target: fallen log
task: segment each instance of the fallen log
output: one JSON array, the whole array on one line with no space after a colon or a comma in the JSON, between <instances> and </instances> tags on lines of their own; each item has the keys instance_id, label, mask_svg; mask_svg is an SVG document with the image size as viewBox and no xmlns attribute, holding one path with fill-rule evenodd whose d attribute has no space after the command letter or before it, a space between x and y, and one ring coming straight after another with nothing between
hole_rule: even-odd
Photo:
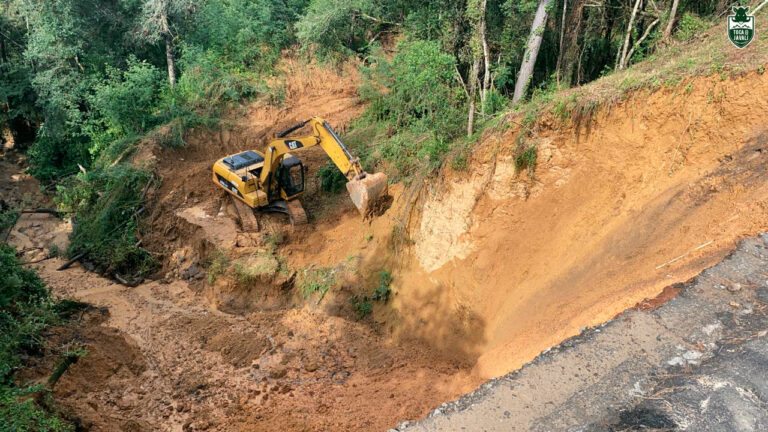
<instances>
[{"instance_id":1,"label":"fallen log","mask_svg":"<svg viewBox=\"0 0 768 432\"><path fill-rule=\"evenodd\" d=\"M132 288L138 286L141 282L141 280L132 280L130 281L126 279L119 274L115 272L114 276L120 283L124 285Z\"/></svg>"},{"instance_id":2,"label":"fallen log","mask_svg":"<svg viewBox=\"0 0 768 432\"><path fill-rule=\"evenodd\" d=\"M41 208L37 208L35 209L25 209L21 210L21 213L35 213L50 214L58 216L62 213L55 209Z\"/></svg>"},{"instance_id":3,"label":"fallen log","mask_svg":"<svg viewBox=\"0 0 768 432\"><path fill-rule=\"evenodd\" d=\"M49 259L54 258L54 256L52 255L50 256L46 256L46 257L35 260L23 262L19 262L19 265L26 265L38 263Z\"/></svg>"},{"instance_id":4,"label":"fallen log","mask_svg":"<svg viewBox=\"0 0 768 432\"><path fill-rule=\"evenodd\" d=\"M64 270L68 268L77 261L86 255L86 254L87 253L83 252L76 255L66 262L60 266L57 270L58 271Z\"/></svg>"}]
</instances>

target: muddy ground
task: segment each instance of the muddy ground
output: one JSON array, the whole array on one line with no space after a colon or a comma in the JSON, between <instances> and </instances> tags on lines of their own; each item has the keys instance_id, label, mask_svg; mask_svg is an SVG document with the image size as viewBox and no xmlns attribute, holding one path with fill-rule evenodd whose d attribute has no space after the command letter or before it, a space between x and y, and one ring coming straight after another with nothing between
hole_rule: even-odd
<instances>
[{"instance_id":1,"label":"muddy ground","mask_svg":"<svg viewBox=\"0 0 768 432\"><path fill-rule=\"evenodd\" d=\"M421 417L434 405L471 389L473 382L466 371L469 365L447 360L420 345L393 342L374 324L349 317L332 316L313 305L225 313L200 288L201 280L153 280L132 289L91 272L76 264L63 272L56 270L65 260L58 258L41 261L36 268L56 297L84 302L94 307L83 312L71 325L50 330L49 350L55 353L68 343L81 343L88 351L87 357L71 367L56 387L54 395L76 423L91 431L184 430L383 430L395 424L399 419ZM31 214L22 216L8 240L20 249L27 249L24 260L45 259L54 244L63 250L70 224L51 215ZM3 188L23 194L29 204L47 201L39 194L35 180L19 171L22 165L5 160L0 165L4 177L13 180ZM19 378L23 381L41 379L51 374L56 356L38 360Z\"/></svg>"},{"instance_id":2,"label":"muddy ground","mask_svg":"<svg viewBox=\"0 0 768 432\"><path fill-rule=\"evenodd\" d=\"M538 147L538 164L531 177L514 170L513 153L521 133L513 124L488 131L478 142L466 171L442 170L428 181L391 185L392 207L373 221L363 221L344 195L321 194L316 179L309 182L305 201L310 225L291 228L284 216L260 215L258 231L243 230L227 195L210 180L210 163L223 155L260 146L275 131L317 114L342 131L365 109L357 96L357 69L352 64L333 71L286 60L286 106L251 104L229 112L218 131L194 131L183 148L165 148L147 140L127 162L154 168L160 180L148 193L147 217L141 222L140 241L162 266L145 284L130 288L76 266L58 272L59 258L39 262L39 271L56 296L93 304L72 326L51 331L52 345L80 340L91 354L72 368L55 390L58 400L82 426L96 430L386 430L404 419L418 419L490 378L510 372L588 326L600 324L722 259L739 240L768 228L768 132L764 120L768 90L768 75L748 75L732 79L699 78L678 89L634 93L615 106L602 108L590 118L565 121L545 117L522 137ZM68 223L48 215L24 215L10 240L27 251L24 260L43 259L53 245L65 248ZM22 173L24 162L6 154L0 165L2 193L27 206L51 205L34 180ZM373 291L384 269L392 274L390 301L375 303L371 314L359 320L349 298ZM315 272L334 275L327 293L302 294L302 280ZM327 159L317 147L302 154L311 179ZM54 365L42 361L24 375L30 379L47 375ZM255 269L255 276L244 282L237 268ZM217 270L217 256L228 264Z\"/></svg>"}]
</instances>

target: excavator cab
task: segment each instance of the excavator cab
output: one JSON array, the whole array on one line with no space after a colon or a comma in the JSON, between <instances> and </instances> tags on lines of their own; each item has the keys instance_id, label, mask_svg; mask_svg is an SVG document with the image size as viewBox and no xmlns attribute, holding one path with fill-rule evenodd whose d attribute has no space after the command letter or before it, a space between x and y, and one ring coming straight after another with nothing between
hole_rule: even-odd
<instances>
[{"instance_id":1,"label":"excavator cab","mask_svg":"<svg viewBox=\"0 0 768 432\"><path fill-rule=\"evenodd\" d=\"M281 162L277 170L277 181L280 188L281 199L289 200L299 195L303 192L305 187L304 168L300 159L294 156L288 155Z\"/></svg>"}]
</instances>

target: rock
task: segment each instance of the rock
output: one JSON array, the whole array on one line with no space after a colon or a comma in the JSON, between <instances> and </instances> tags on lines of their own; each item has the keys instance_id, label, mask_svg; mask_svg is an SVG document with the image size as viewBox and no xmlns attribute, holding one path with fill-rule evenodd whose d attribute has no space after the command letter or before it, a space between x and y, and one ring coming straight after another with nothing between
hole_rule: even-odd
<instances>
[{"instance_id":1,"label":"rock","mask_svg":"<svg viewBox=\"0 0 768 432\"><path fill-rule=\"evenodd\" d=\"M738 283L733 283L728 287L728 291L732 292L736 292L741 291L741 285Z\"/></svg>"},{"instance_id":2,"label":"rock","mask_svg":"<svg viewBox=\"0 0 768 432\"><path fill-rule=\"evenodd\" d=\"M275 379L277 379L285 377L287 373L287 369L279 366L269 371L269 377Z\"/></svg>"},{"instance_id":3,"label":"rock","mask_svg":"<svg viewBox=\"0 0 768 432\"><path fill-rule=\"evenodd\" d=\"M319 365L314 361L310 360L311 361L306 362L304 366L304 369L308 372L313 372L319 369Z\"/></svg>"},{"instance_id":4,"label":"rock","mask_svg":"<svg viewBox=\"0 0 768 432\"><path fill-rule=\"evenodd\" d=\"M683 358L689 361L696 360L700 359L701 358L703 354L701 352L693 350L688 350L690 351L686 351L683 355Z\"/></svg>"},{"instance_id":5,"label":"rock","mask_svg":"<svg viewBox=\"0 0 768 432\"><path fill-rule=\"evenodd\" d=\"M766 287L760 287L756 289L756 296L758 300L764 303L768 303L768 288Z\"/></svg>"},{"instance_id":6,"label":"rock","mask_svg":"<svg viewBox=\"0 0 768 432\"><path fill-rule=\"evenodd\" d=\"M185 269L182 274L184 279L190 279L194 277L198 274L200 273L199 267L198 267L197 263L195 263Z\"/></svg>"},{"instance_id":7,"label":"rock","mask_svg":"<svg viewBox=\"0 0 768 432\"><path fill-rule=\"evenodd\" d=\"M672 366L681 366L685 364L686 363L684 359L682 357L676 356L669 360L667 363Z\"/></svg>"}]
</instances>

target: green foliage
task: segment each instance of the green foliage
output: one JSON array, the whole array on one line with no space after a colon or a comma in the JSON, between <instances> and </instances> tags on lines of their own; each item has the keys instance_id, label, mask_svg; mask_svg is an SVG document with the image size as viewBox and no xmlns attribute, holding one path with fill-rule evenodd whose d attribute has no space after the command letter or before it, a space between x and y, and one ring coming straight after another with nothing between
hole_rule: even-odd
<instances>
[{"instance_id":1,"label":"green foliage","mask_svg":"<svg viewBox=\"0 0 768 432\"><path fill-rule=\"evenodd\" d=\"M206 274L209 283L212 283L229 268L229 260L227 256L222 250L216 250L210 254L207 261L207 266L208 268Z\"/></svg>"},{"instance_id":2,"label":"green foliage","mask_svg":"<svg viewBox=\"0 0 768 432\"><path fill-rule=\"evenodd\" d=\"M143 205L143 192L151 176L145 171L122 165L117 166L94 170L69 178L67 182L57 187L56 201L60 208L77 215L68 252L69 257L85 252L89 261L94 263L99 270L106 273L135 274L144 275L154 267L154 261L148 253L136 245L137 214Z\"/></svg>"},{"instance_id":3,"label":"green foliage","mask_svg":"<svg viewBox=\"0 0 768 432\"><path fill-rule=\"evenodd\" d=\"M160 70L144 61L139 61L134 57L129 59L127 69L123 71L110 67L107 70L107 78L94 85L91 103L97 114L102 120L107 130L115 130L124 135L135 134L141 134L158 123L156 109L161 93L166 85L163 74Z\"/></svg>"},{"instance_id":4,"label":"green foliage","mask_svg":"<svg viewBox=\"0 0 768 432\"><path fill-rule=\"evenodd\" d=\"M356 317L358 320L362 319L372 312L373 308L373 303L368 296L362 296L356 295L349 298L349 300L355 311Z\"/></svg>"},{"instance_id":5,"label":"green foliage","mask_svg":"<svg viewBox=\"0 0 768 432\"><path fill-rule=\"evenodd\" d=\"M75 431L74 427L50 413L41 408L28 396L42 389L38 387L17 388L4 385L0 385L0 430L7 431L65 432Z\"/></svg>"},{"instance_id":6,"label":"green foliage","mask_svg":"<svg viewBox=\"0 0 768 432\"><path fill-rule=\"evenodd\" d=\"M384 56L373 59L373 65L364 69L364 75L367 79L361 92L361 96L376 105L377 111L370 114L383 120L391 121L397 127L415 127L433 131L438 138L451 138L461 134L463 123L457 116L462 112L458 109L463 101L463 96L456 83L455 74L456 61L454 57L443 52L437 42L416 40L402 43L398 46L396 54L390 63Z\"/></svg>"},{"instance_id":7,"label":"green foliage","mask_svg":"<svg viewBox=\"0 0 768 432\"><path fill-rule=\"evenodd\" d=\"M18 219L19 215L20 215L18 211L10 208L0 208L0 239L4 237L13 227Z\"/></svg>"},{"instance_id":8,"label":"green foliage","mask_svg":"<svg viewBox=\"0 0 768 432\"><path fill-rule=\"evenodd\" d=\"M464 96L455 79L456 62L453 56L443 53L437 42L417 40L401 43L391 61L379 50L369 58L371 64L363 69L364 81L360 91L363 98L371 103L362 123L356 124L354 128L376 129L374 137L364 141L368 147L383 141L379 153L361 151L364 162L378 156L392 162L400 176L407 177L421 170L435 168L441 164L444 156L452 147L454 139L462 134L464 126ZM392 128L398 132L388 137L385 132Z\"/></svg>"},{"instance_id":9,"label":"green foliage","mask_svg":"<svg viewBox=\"0 0 768 432\"><path fill-rule=\"evenodd\" d=\"M675 35L676 39L683 41L688 40L699 34L708 28L709 24L694 13L684 13L681 18L678 25L678 29Z\"/></svg>"},{"instance_id":10,"label":"green foliage","mask_svg":"<svg viewBox=\"0 0 768 432\"><path fill-rule=\"evenodd\" d=\"M379 285L375 288L374 293L372 297L374 301L375 300L385 303L388 301L390 293L390 286L392 281L392 277L391 273L383 269L380 273L380 281Z\"/></svg>"},{"instance_id":11,"label":"green foliage","mask_svg":"<svg viewBox=\"0 0 768 432\"><path fill-rule=\"evenodd\" d=\"M379 284L374 289L373 293L370 295L354 295L349 298L349 301L355 311L356 319L362 319L372 312L374 303L376 301L383 303L387 302L391 293L390 287L392 280L392 276L390 272L386 270L382 270L379 274Z\"/></svg>"},{"instance_id":12,"label":"green foliage","mask_svg":"<svg viewBox=\"0 0 768 432\"><path fill-rule=\"evenodd\" d=\"M535 145L531 145L515 155L514 160L516 171L520 171L527 168L528 175L532 177L536 166L537 158L537 153Z\"/></svg>"},{"instance_id":13,"label":"green foliage","mask_svg":"<svg viewBox=\"0 0 768 432\"><path fill-rule=\"evenodd\" d=\"M347 179L341 171L332 162L328 162L318 170L318 176L320 180L320 186L323 191L333 193L337 193L343 190L347 182Z\"/></svg>"},{"instance_id":14,"label":"green foliage","mask_svg":"<svg viewBox=\"0 0 768 432\"><path fill-rule=\"evenodd\" d=\"M311 45L315 47L319 55L333 59L342 59L344 56L358 52L366 52L370 47L370 42L376 39L385 31L397 25L397 21L406 14L410 6L408 2L385 0L310 0L305 13L296 23L296 34L300 42L307 46Z\"/></svg>"},{"instance_id":15,"label":"green foliage","mask_svg":"<svg viewBox=\"0 0 768 432\"><path fill-rule=\"evenodd\" d=\"M22 365L22 355L39 352L42 346L42 332L48 325L57 322L55 306L50 300L49 293L44 284L34 271L27 269L20 265L15 249L3 243L0 247L0 429L15 431L43 431L60 432L73 430L71 426L39 407L34 401L26 396L41 389L37 387L19 388L14 384L13 375L15 369Z\"/></svg>"},{"instance_id":16,"label":"green foliage","mask_svg":"<svg viewBox=\"0 0 768 432\"><path fill-rule=\"evenodd\" d=\"M316 293L320 293L317 302L319 303L325 295L336 283L334 269L329 267L323 267L325 268L313 269L306 269L301 272L300 277L299 289L305 299Z\"/></svg>"}]
</instances>

